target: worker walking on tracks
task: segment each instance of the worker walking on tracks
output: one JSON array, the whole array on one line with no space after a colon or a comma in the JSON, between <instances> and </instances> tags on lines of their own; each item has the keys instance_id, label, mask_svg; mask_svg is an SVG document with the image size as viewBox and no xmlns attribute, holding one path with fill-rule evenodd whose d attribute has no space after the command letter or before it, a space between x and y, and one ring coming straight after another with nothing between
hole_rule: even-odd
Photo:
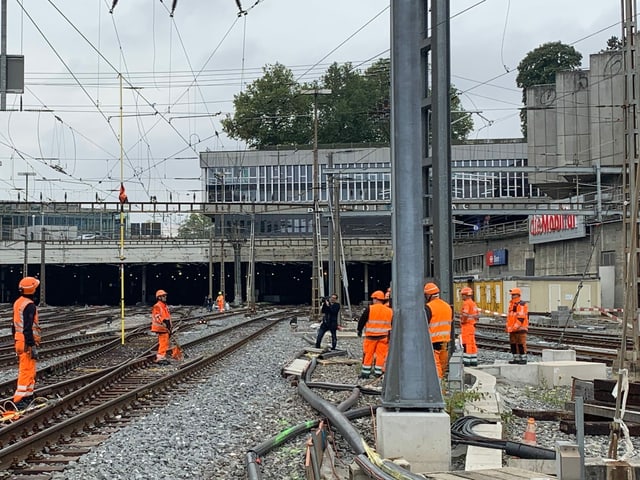
<instances>
[{"instance_id":1,"label":"worker walking on tracks","mask_svg":"<svg viewBox=\"0 0 640 480\"><path fill-rule=\"evenodd\" d=\"M475 338L475 325L479 317L479 310L472 297L474 291L469 287L463 287L460 292L463 300L460 317L461 331L461 341L463 349L463 366L478 366L478 351Z\"/></svg>"},{"instance_id":2,"label":"worker walking on tracks","mask_svg":"<svg viewBox=\"0 0 640 480\"><path fill-rule=\"evenodd\" d=\"M440 288L434 283L430 282L425 284L424 289L424 294L426 303L425 307L430 337L434 353L434 357L439 379L442 379L448 368L448 344L451 338L451 331L453 319L453 311L450 305L440 298Z\"/></svg>"},{"instance_id":3,"label":"worker walking on tracks","mask_svg":"<svg viewBox=\"0 0 640 480\"><path fill-rule=\"evenodd\" d=\"M322 302L321 313L325 314L318 330L318 333L315 345L316 348L321 348L322 339L327 331L331 331L331 349L335 350L337 346L338 315L341 307L337 300L338 299L337 294L333 293L328 299L324 298Z\"/></svg>"},{"instance_id":4,"label":"worker walking on tracks","mask_svg":"<svg viewBox=\"0 0 640 480\"><path fill-rule=\"evenodd\" d=\"M34 295L41 281L33 277L24 277L19 283L18 288L20 296L13 304L13 317L12 332L14 337L15 349L19 361L17 387L13 397L13 401L17 410L24 410L32 402L35 387L36 371L36 362L39 358L38 349L41 339L41 331L39 325L37 308L34 301Z\"/></svg>"},{"instance_id":5,"label":"worker walking on tracks","mask_svg":"<svg viewBox=\"0 0 640 480\"><path fill-rule=\"evenodd\" d=\"M225 299L223 294L220 290L216 299L216 303L218 307L218 311L222 313L225 309Z\"/></svg>"},{"instance_id":6,"label":"worker walking on tracks","mask_svg":"<svg viewBox=\"0 0 640 480\"><path fill-rule=\"evenodd\" d=\"M375 377L380 377L384 373L386 360L388 351L393 318L393 310L387 306L385 300L385 295L382 291L378 290L371 294L372 304L365 309L358 322L357 331L358 337L362 337L363 331L365 336L363 343L363 358L361 370L359 377L365 379L370 377L372 370Z\"/></svg>"},{"instance_id":7,"label":"worker walking on tracks","mask_svg":"<svg viewBox=\"0 0 640 480\"><path fill-rule=\"evenodd\" d=\"M508 362L511 364L521 364L523 365L527 363L527 347L528 317L528 307L527 303L521 300L521 288L514 288L509 290L511 297L508 307L506 325L506 330L509 335L509 340L512 359Z\"/></svg>"},{"instance_id":8,"label":"worker walking on tracks","mask_svg":"<svg viewBox=\"0 0 640 480\"><path fill-rule=\"evenodd\" d=\"M156 292L157 303L152 308L152 320L151 331L156 333L158 337L158 349L155 360L157 364L162 365L170 364L166 357L169 348L170 338L172 331L172 325L170 313L166 303L167 297L167 292L161 289Z\"/></svg>"}]
</instances>

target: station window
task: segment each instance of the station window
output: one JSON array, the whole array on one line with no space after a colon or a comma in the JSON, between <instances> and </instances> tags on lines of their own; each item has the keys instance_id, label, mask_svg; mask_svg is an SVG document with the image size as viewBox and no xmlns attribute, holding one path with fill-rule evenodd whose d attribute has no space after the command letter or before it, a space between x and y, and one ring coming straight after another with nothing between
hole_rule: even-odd
<instances>
[{"instance_id":1,"label":"station window","mask_svg":"<svg viewBox=\"0 0 640 480\"><path fill-rule=\"evenodd\" d=\"M614 266L615 264L615 251L602 251L601 254L601 266Z\"/></svg>"}]
</instances>

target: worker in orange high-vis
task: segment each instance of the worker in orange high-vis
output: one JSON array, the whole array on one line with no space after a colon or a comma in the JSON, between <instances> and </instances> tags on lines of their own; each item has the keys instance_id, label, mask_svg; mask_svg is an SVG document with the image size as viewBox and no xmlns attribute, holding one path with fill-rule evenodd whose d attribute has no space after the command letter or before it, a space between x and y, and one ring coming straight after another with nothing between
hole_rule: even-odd
<instances>
[{"instance_id":1,"label":"worker in orange high-vis","mask_svg":"<svg viewBox=\"0 0 640 480\"><path fill-rule=\"evenodd\" d=\"M438 377L442 379L447 370L448 364L448 344L451 338L451 330L453 318L453 311L450 305L440 298L440 288L434 283L430 282L425 284L424 289L424 294L426 302L425 309L431 342L433 348Z\"/></svg>"},{"instance_id":2,"label":"worker in orange high-vis","mask_svg":"<svg viewBox=\"0 0 640 480\"><path fill-rule=\"evenodd\" d=\"M473 290L469 287L463 287L460 291L463 301L460 315L461 333L461 342L463 349L463 366L478 366L478 351L475 338L475 325L479 318L479 309L473 299Z\"/></svg>"},{"instance_id":3,"label":"worker in orange high-vis","mask_svg":"<svg viewBox=\"0 0 640 480\"><path fill-rule=\"evenodd\" d=\"M36 375L36 362L39 357L37 349L41 340L41 331L39 325L37 308L34 301L34 295L41 281L33 277L25 277L19 282L18 289L20 296L13 304L13 317L12 332L14 337L15 349L18 359L18 372L17 387L13 397L13 401L17 410L23 410L28 407L33 399Z\"/></svg>"},{"instance_id":4,"label":"worker in orange high-vis","mask_svg":"<svg viewBox=\"0 0 640 480\"><path fill-rule=\"evenodd\" d=\"M385 295L382 291L378 290L371 294L372 304L365 309L359 320L357 328L357 334L360 338L364 331L363 352L363 358L361 370L359 377L364 379L369 378L372 372L375 377L379 377L383 375L388 351L393 318L393 310L386 305Z\"/></svg>"},{"instance_id":5,"label":"worker in orange high-vis","mask_svg":"<svg viewBox=\"0 0 640 480\"><path fill-rule=\"evenodd\" d=\"M385 294L385 299L387 306L392 307L391 300L391 295L392 291L390 286L386 291Z\"/></svg>"},{"instance_id":6,"label":"worker in orange high-vis","mask_svg":"<svg viewBox=\"0 0 640 480\"><path fill-rule=\"evenodd\" d=\"M166 357L169 349L170 337L172 333L172 325L170 313L167 304L167 292L161 289L156 291L156 303L152 308L152 320L151 331L157 334L158 338L158 349L155 360L158 365L167 365L170 363Z\"/></svg>"},{"instance_id":7,"label":"worker in orange high-vis","mask_svg":"<svg viewBox=\"0 0 640 480\"><path fill-rule=\"evenodd\" d=\"M508 362L511 364L527 364L527 343L528 321L528 307L527 303L521 300L521 288L514 288L509 290L511 297L508 307L506 325L506 331L509 335L509 340L512 359Z\"/></svg>"},{"instance_id":8,"label":"worker in orange high-vis","mask_svg":"<svg viewBox=\"0 0 640 480\"><path fill-rule=\"evenodd\" d=\"M225 299L223 294L220 290L216 299L216 303L218 307L218 311L221 312L223 312L225 308Z\"/></svg>"}]
</instances>

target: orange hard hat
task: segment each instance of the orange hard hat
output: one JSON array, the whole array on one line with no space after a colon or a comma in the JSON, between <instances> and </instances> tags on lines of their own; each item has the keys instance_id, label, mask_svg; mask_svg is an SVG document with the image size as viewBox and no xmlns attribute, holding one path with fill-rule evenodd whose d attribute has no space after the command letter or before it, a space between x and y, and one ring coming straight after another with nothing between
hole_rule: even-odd
<instances>
[{"instance_id":1,"label":"orange hard hat","mask_svg":"<svg viewBox=\"0 0 640 480\"><path fill-rule=\"evenodd\" d=\"M424 293L428 295L432 295L441 293L439 288L435 283L429 282L424 285Z\"/></svg>"},{"instance_id":2,"label":"orange hard hat","mask_svg":"<svg viewBox=\"0 0 640 480\"><path fill-rule=\"evenodd\" d=\"M510 289L509 292L512 295L521 295L521 289L519 288L512 288L514 289Z\"/></svg>"},{"instance_id":3,"label":"orange hard hat","mask_svg":"<svg viewBox=\"0 0 640 480\"><path fill-rule=\"evenodd\" d=\"M27 276L20 280L18 287L19 291L23 294L30 295L34 294L40 283L40 281L36 278Z\"/></svg>"},{"instance_id":4,"label":"orange hard hat","mask_svg":"<svg viewBox=\"0 0 640 480\"><path fill-rule=\"evenodd\" d=\"M164 295L167 295L167 292L161 289L159 290L157 290L155 295L156 297L157 298Z\"/></svg>"},{"instance_id":5,"label":"orange hard hat","mask_svg":"<svg viewBox=\"0 0 640 480\"><path fill-rule=\"evenodd\" d=\"M379 290L372 292L371 297L372 299L385 300L385 294L381 291Z\"/></svg>"},{"instance_id":6,"label":"orange hard hat","mask_svg":"<svg viewBox=\"0 0 640 480\"><path fill-rule=\"evenodd\" d=\"M472 289L469 287L465 287L461 289L460 292L461 295L472 295L473 293Z\"/></svg>"}]
</instances>

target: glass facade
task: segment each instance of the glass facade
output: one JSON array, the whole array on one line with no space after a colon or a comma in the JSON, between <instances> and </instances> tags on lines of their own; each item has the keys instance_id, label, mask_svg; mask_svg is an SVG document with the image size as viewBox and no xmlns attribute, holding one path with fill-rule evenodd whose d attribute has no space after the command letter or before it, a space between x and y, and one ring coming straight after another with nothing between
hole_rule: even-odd
<instances>
[{"instance_id":1,"label":"glass facade","mask_svg":"<svg viewBox=\"0 0 640 480\"><path fill-rule=\"evenodd\" d=\"M207 197L209 202L252 203L281 203L292 202L307 203L313 201L313 164L308 164L294 165L225 166L217 167L206 168L206 179ZM390 170L391 166L389 162L360 163L336 163L333 168L337 170L343 170L347 173L333 175L340 185L339 202L355 202L388 200L391 186L391 173L367 173L367 168L382 168ZM319 201L326 202L328 198L328 188L331 176L325 172L326 165L320 165L320 182Z\"/></svg>"}]
</instances>

